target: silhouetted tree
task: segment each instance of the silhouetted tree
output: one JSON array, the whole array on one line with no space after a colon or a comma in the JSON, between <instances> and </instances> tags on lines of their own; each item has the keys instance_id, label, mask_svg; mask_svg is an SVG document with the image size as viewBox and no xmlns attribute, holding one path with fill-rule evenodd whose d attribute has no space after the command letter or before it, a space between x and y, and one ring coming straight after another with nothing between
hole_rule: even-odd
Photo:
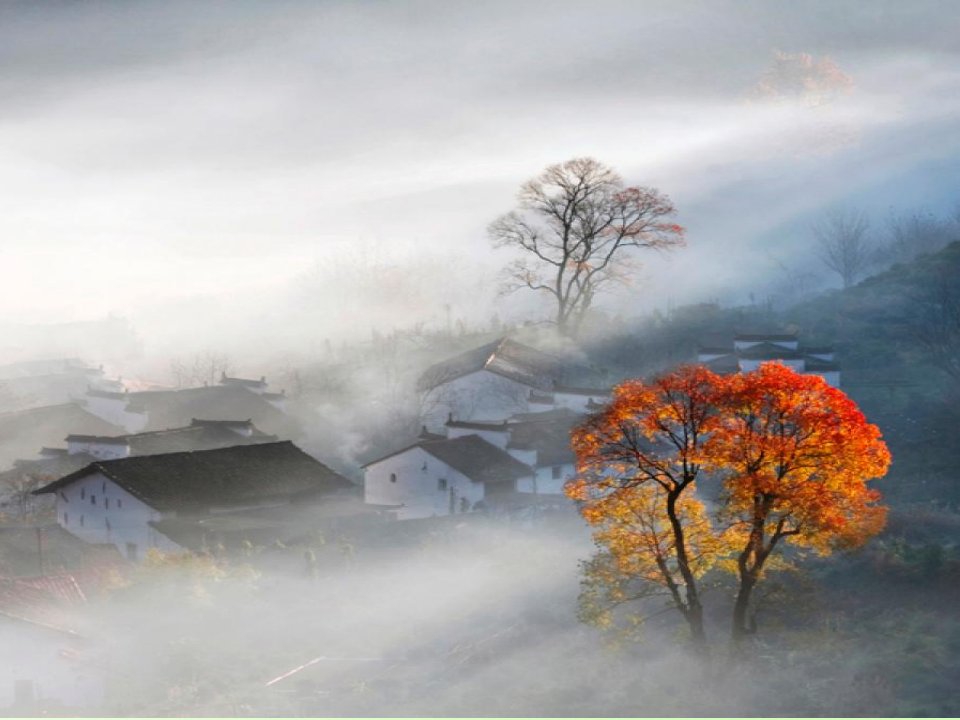
<instances>
[{"instance_id":1,"label":"silhouetted tree","mask_svg":"<svg viewBox=\"0 0 960 720\"><path fill-rule=\"evenodd\" d=\"M874 252L868 239L869 221L863 213L856 211L837 211L829 214L813 226L813 231L817 240L820 257L825 265L840 276L844 288L852 286L865 272L874 260Z\"/></svg>"},{"instance_id":2,"label":"silhouetted tree","mask_svg":"<svg viewBox=\"0 0 960 720\"><path fill-rule=\"evenodd\" d=\"M546 168L543 173L523 185L518 193L519 208L495 220L487 230L492 241L498 247L517 248L523 255L506 269L505 292L525 288L549 295L556 304L555 322L561 333L575 336L597 293L610 284L627 282L633 268L628 250L642 248L667 249L683 245L684 228L668 220L677 213L669 198L653 188L626 186L615 171L592 158L578 158Z\"/></svg>"}]
</instances>

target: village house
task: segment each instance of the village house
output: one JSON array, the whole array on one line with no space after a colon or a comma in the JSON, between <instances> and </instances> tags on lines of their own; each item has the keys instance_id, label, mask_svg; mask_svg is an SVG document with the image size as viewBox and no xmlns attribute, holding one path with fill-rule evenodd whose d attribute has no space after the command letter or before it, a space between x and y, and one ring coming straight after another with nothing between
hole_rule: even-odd
<instances>
[{"instance_id":1,"label":"village house","mask_svg":"<svg viewBox=\"0 0 960 720\"><path fill-rule=\"evenodd\" d=\"M8 468L18 459L36 453L37 449L57 444L69 433L84 433L94 435L117 435L124 432L124 428L100 418L77 403L38 407L0 414L0 468Z\"/></svg>"},{"instance_id":2,"label":"village house","mask_svg":"<svg viewBox=\"0 0 960 720\"><path fill-rule=\"evenodd\" d=\"M0 384L3 388L2 411L64 404L69 402L89 386L102 390L113 390L122 389L118 381L106 378L102 367L93 367L76 358L21 361L0 366Z\"/></svg>"},{"instance_id":3,"label":"village house","mask_svg":"<svg viewBox=\"0 0 960 720\"><path fill-rule=\"evenodd\" d=\"M574 475L574 457L569 445L569 431L581 415L571 410L562 408L545 412L519 414L501 422L448 420L445 425L446 435L431 433L425 427L417 443L368 463L364 467L364 497L368 504L394 507L397 520L447 515L533 502L544 495L562 499L563 485Z\"/></svg>"},{"instance_id":4,"label":"village house","mask_svg":"<svg viewBox=\"0 0 960 720\"><path fill-rule=\"evenodd\" d=\"M475 434L471 434L447 439L433 436L366 464L364 468L364 499L367 504L393 507L396 519L402 520L465 513L489 507L496 502L497 496L515 493L518 481L532 476L533 468L515 459L508 453Z\"/></svg>"},{"instance_id":5,"label":"village house","mask_svg":"<svg viewBox=\"0 0 960 720\"><path fill-rule=\"evenodd\" d=\"M840 367L835 361L835 354L832 347L802 346L794 333L782 334L736 334L731 342L703 344L698 350L697 360L715 372L726 374L741 372L749 372L758 368L761 363L773 361L780 362L800 373L820 375L833 387L840 387Z\"/></svg>"},{"instance_id":6,"label":"village house","mask_svg":"<svg viewBox=\"0 0 960 720\"><path fill-rule=\"evenodd\" d=\"M192 419L190 425L180 428L121 435L105 435L71 434L66 436L66 448L42 447L38 458L15 460L12 469L0 473L0 507L14 508L18 502L25 513L32 504L26 501L32 496L22 494L24 488L36 488L39 483L44 483L78 470L96 460L187 451L212 449L237 445L277 441L278 437L261 432L250 420L208 420Z\"/></svg>"},{"instance_id":7,"label":"village house","mask_svg":"<svg viewBox=\"0 0 960 720\"><path fill-rule=\"evenodd\" d=\"M129 560L139 560L149 548L175 553L186 549L156 528L160 520L196 518L298 504L319 504L330 498L356 493L352 483L305 453L288 441L234 446L210 450L98 460L35 491L39 494L54 494L56 498L56 518L61 527L86 542L115 545Z\"/></svg>"},{"instance_id":8,"label":"village house","mask_svg":"<svg viewBox=\"0 0 960 720\"><path fill-rule=\"evenodd\" d=\"M248 380L223 376L221 384L175 390L156 390L113 392L90 388L81 400L88 411L130 433L184 426L194 417L226 420L249 418L265 432L282 436L294 436L297 430L295 421L285 413L286 394L267 392L265 380Z\"/></svg>"},{"instance_id":9,"label":"village house","mask_svg":"<svg viewBox=\"0 0 960 720\"><path fill-rule=\"evenodd\" d=\"M609 401L610 388L579 387L562 383L563 369L559 358L505 337L491 343L471 350L431 366L422 374L418 386L423 399L425 425L432 430L439 430L448 416L463 421L497 421L515 414L564 408L580 412L589 412L595 405Z\"/></svg>"},{"instance_id":10,"label":"village house","mask_svg":"<svg viewBox=\"0 0 960 720\"><path fill-rule=\"evenodd\" d=\"M422 394L425 411L424 422L431 429L440 428L450 414L460 420L498 420L514 413L527 411L531 391L548 393L560 379L561 370L558 358L507 338L502 338L431 366L422 375L418 383L418 389Z\"/></svg>"}]
</instances>

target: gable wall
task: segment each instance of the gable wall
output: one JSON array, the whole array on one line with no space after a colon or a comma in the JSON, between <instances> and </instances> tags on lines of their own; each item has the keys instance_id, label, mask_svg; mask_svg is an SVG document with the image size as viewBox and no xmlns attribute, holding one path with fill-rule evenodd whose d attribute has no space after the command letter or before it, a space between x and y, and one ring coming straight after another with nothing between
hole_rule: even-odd
<instances>
[{"instance_id":1,"label":"gable wall","mask_svg":"<svg viewBox=\"0 0 960 720\"><path fill-rule=\"evenodd\" d=\"M449 515L452 495L454 514L461 512L461 498L466 498L468 511L484 498L484 484L472 481L462 474L420 448L416 447L367 466L364 472L364 498L367 503L382 505L403 506L397 512L397 519L407 519ZM438 482L441 478L447 481L447 490L440 490ZM390 475L396 475L396 482L391 481Z\"/></svg>"},{"instance_id":2,"label":"gable wall","mask_svg":"<svg viewBox=\"0 0 960 720\"><path fill-rule=\"evenodd\" d=\"M163 519L164 514L149 506L125 490L101 473L97 472L76 481L56 492L56 508L58 524L72 534L89 543L114 544L127 559L142 559L149 548L155 548L165 552L181 552L182 548L151 527L148 522ZM129 555L128 542L136 545L135 558Z\"/></svg>"},{"instance_id":3,"label":"gable wall","mask_svg":"<svg viewBox=\"0 0 960 720\"><path fill-rule=\"evenodd\" d=\"M455 420L500 421L513 414L528 411L528 398L531 387L485 370L481 370L442 384L426 392L424 396L424 422L430 430L442 431L448 418L448 414L452 413Z\"/></svg>"}]
</instances>

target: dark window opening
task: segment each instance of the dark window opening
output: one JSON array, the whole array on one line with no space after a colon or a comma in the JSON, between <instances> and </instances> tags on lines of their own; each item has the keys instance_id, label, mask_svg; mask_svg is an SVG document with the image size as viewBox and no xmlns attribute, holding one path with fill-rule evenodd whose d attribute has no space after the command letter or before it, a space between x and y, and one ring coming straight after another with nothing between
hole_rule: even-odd
<instances>
[{"instance_id":1,"label":"dark window opening","mask_svg":"<svg viewBox=\"0 0 960 720\"><path fill-rule=\"evenodd\" d=\"M91 505L96 505L96 496L92 494L91 493L90 499Z\"/></svg>"},{"instance_id":2,"label":"dark window opening","mask_svg":"<svg viewBox=\"0 0 960 720\"><path fill-rule=\"evenodd\" d=\"M447 480L443 478L439 478L441 479L438 479L438 491L446 491L447 487Z\"/></svg>"},{"instance_id":3,"label":"dark window opening","mask_svg":"<svg viewBox=\"0 0 960 720\"><path fill-rule=\"evenodd\" d=\"M552 479L560 479L562 475L562 466L552 466Z\"/></svg>"},{"instance_id":4,"label":"dark window opening","mask_svg":"<svg viewBox=\"0 0 960 720\"><path fill-rule=\"evenodd\" d=\"M395 473L391 473L390 476L390 482L395 483L397 482L397 476Z\"/></svg>"},{"instance_id":5,"label":"dark window opening","mask_svg":"<svg viewBox=\"0 0 960 720\"><path fill-rule=\"evenodd\" d=\"M122 499L117 499L117 508L120 509L122 508Z\"/></svg>"},{"instance_id":6,"label":"dark window opening","mask_svg":"<svg viewBox=\"0 0 960 720\"><path fill-rule=\"evenodd\" d=\"M69 502L68 498L63 491L60 491L60 495L65 502Z\"/></svg>"},{"instance_id":7,"label":"dark window opening","mask_svg":"<svg viewBox=\"0 0 960 720\"><path fill-rule=\"evenodd\" d=\"M105 509L109 509L109 498L104 498L104 505Z\"/></svg>"},{"instance_id":8,"label":"dark window opening","mask_svg":"<svg viewBox=\"0 0 960 720\"><path fill-rule=\"evenodd\" d=\"M81 493L80 495L82 500L86 498L85 492L85 488L81 488Z\"/></svg>"}]
</instances>

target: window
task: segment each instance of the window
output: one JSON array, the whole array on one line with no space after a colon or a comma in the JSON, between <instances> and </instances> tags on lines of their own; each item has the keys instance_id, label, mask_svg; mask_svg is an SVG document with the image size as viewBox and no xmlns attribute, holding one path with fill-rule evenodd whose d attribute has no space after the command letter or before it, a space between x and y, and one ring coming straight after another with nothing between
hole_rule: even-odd
<instances>
[{"instance_id":1,"label":"window","mask_svg":"<svg viewBox=\"0 0 960 720\"><path fill-rule=\"evenodd\" d=\"M109 498L104 498L104 505L105 509L109 509Z\"/></svg>"},{"instance_id":2,"label":"window","mask_svg":"<svg viewBox=\"0 0 960 720\"><path fill-rule=\"evenodd\" d=\"M397 481L397 476L395 473L391 473L390 476L390 482L392 483L396 483Z\"/></svg>"},{"instance_id":3,"label":"window","mask_svg":"<svg viewBox=\"0 0 960 720\"><path fill-rule=\"evenodd\" d=\"M80 517L80 526L83 527L84 525L84 517L82 514Z\"/></svg>"},{"instance_id":4,"label":"window","mask_svg":"<svg viewBox=\"0 0 960 720\"><path fill-rule=\"evenodd\" d=\"M562 475L562 466L553 466L551 470L552 475L552 479L560 479Z\"/></svg>"},{"instance_id":5,"label":"window","mask_svg":"<svg viewBox=\"0 0 960 720\"><path fill-rule=\"evenodd\" d=\"M105 480L102 484L102 493L105 493L106 489L106 487Z\"/></svg>"},{"instance_id":6,"label":"window","mask_svg":"<svg viewBox=\"0 0 960 720\"><path fill-rule=\"evenodd\" d=\"M109 518L105 518L105 527L108 532L112 530Z\"/></svg>"},{"instance_id":7,"label":"window","mask_svg":"<svg viewBox=\"0 0 960 720\"><path fill-rule=\"evenodd\" d=\"M68 525L69 523L69 517L67 512L63 512L63 521L64 525Z\"/></svg>"},{"instance_id":8,"label":"window","mask_svg":"<svg viewBox=\"0 0 960 720\"><path fill-rule=\"evenodd\" d=\"M81 495L81 500L85 499L86 495L85 494L85 488L81 488L81 492L80 497Z\"/></svg>"},{"instance_id":9,"label":"window","mask_svg":"<svg viewBox=\"0 0 960 720\"><path fill-rule=\"evenodd\" d=\"M438 491L447 491L447 481L444 477L437 480L437 487Z\"/></svg>"},{"instance_id":10,"label":"window","mask_svg":"<svg viewBox=\"0 0 960 720\"><path fill-rule=\"evenodd\" d=\"M120 499L118 498L116 502L117 507L118 509L122 509L122 499Z\"/></svg>"},{"instance_id":11,"label":"window","mask_svg":"<svg viewBox=\"0 0 960 720\"><path fill-rule=\"evenodd\" d=\"M91 505L96 505L96 496L92 494L91 493L90 499Z\"/></svg>"},{"instance_id":12,"label":"window","mask_svg":"<svg viewBox=\"0 0 960 720\"><path fill-rule=\"evenodd\" d=\"M63 491L60 491L60 495L64 501L65 502L69 502L68 498L67 497Z\"/></svg>"}]
</instances>

